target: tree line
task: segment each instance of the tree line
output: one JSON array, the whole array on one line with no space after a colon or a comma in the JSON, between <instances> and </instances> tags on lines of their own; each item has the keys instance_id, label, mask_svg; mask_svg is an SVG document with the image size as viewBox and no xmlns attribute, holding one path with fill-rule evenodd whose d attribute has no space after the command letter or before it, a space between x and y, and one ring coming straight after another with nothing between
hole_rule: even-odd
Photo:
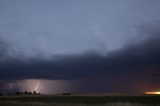
<instances>
[{"instance_id":1,"label":"tree line","mask_svg":"<svg viewBox=\"0 0 160 106\"><path fill-rule=\"evenodd\" d=\"M37 91L30 92L26 91L22 92L17 91L19 92L9 93L5 94L8 95L8 96L13 95L40 95L42 94L35 92ZM5 95L2 93L0 93L0 97L1 96Z\"/></svg>"}]
</instances>

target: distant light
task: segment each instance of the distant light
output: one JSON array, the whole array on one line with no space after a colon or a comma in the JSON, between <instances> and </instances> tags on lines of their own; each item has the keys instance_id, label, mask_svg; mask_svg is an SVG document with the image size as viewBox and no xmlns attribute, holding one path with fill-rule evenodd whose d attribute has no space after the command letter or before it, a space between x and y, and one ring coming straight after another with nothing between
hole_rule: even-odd
<instances>
[{"instance_id":1,"label":"distant light","mask_svg":"<svg viewBox=\"0 0 160 106\"><path fill-rule=\"evenodd\" d=\"M145 94L147 94L150 95L148 94L160 95L160 92L145 92Z\"/></svg>"}]
</instances>

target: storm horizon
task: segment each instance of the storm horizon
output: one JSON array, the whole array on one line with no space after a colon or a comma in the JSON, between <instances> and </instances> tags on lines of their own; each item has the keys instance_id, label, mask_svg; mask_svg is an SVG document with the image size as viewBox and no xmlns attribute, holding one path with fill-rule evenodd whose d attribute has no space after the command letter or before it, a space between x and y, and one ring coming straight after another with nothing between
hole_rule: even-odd
<instances>
[{"instance_id":1,"label":"storm horizon","mask_svg":"<svg viewBox=\"0 0 160 106\"><path fill-rule=\"evenodd\" d=\"M46 94L52 94L68 92L75 93L121 93L142 94L147 91L160 91L160 13L160 0L117 0L55 0L6 0L0 0L0 92L33 91L36 87L37 81L39 85L36 91Z\"/></svg>"}]
</instances>

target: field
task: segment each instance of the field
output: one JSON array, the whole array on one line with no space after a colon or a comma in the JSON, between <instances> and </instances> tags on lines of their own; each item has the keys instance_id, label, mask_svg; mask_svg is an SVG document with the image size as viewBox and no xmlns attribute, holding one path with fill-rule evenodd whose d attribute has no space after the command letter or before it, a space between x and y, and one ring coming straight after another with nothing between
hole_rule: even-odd
<instances>
[{"instance_id":1,"label":"field","mask_svg":"<svg viewBox=\"0 0 160 106\"><path fill-rule=\"evenodd\" d=\"M3 96L1 97L0 98L0 106L160 106L160 96Z\"/></svg>"}]
</instances>

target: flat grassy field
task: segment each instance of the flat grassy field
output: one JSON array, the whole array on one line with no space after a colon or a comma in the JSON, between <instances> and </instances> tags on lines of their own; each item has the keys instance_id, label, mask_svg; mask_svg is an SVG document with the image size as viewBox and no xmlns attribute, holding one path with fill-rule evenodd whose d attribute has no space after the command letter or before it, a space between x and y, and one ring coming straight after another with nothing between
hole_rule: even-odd
<instances>
[{"instance_id":1,"label":"flat grassy field","mask_svg":"<svg viewBox=\"0 0 160 106\"><path fill-rule=\"evenodd\" d=\"M0 106L160 106L160 96L50 96L44 95L46 96L40 95L42 96L4 96L0 97Z\"/></svg>"}]
</instances>

